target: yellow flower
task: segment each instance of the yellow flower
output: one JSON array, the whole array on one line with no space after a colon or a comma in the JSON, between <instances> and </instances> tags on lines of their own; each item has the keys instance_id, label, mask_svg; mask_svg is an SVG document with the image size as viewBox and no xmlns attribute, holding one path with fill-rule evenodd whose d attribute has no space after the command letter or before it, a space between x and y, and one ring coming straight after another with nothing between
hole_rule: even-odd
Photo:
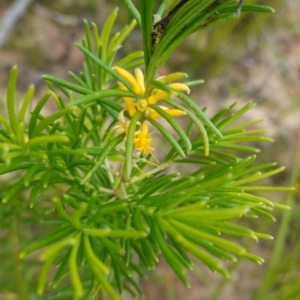
<instances>
[{"instance_id":1,"label":"yellow flower","mask_svg":"<svg viewBox=\"0 0 300 300\"><path fill-rule=\"evenodd\" d=\"M124 115L124 110L123 110L119 113L118 118L119 122L114 126L115 131L117 135L121 135L119 134L126 133L127 135L128 128L130 124L130 122L128 119L126 122ZM137 125L140 125L140 122L137 122Z\"/></svg>"},{"instance_id":2,"label":"yellow flower","mask_svg":"<svg viewBox=\"0 0 300 300\"><path fill-rule=\"evenodd\" d=\"M139 101L136 105L137 110L139 110L141 112L145 112L148 108L148 104L147 100L143 99Z\"/></svg>"},{"instance_id":3,"label":"yellow flower","mask_svg":"<svg viewBox=\"0 0 300 300\"><path fill-rule=\"evenodd\" d=\"M150 95L145 95L146 91L143 72L138 67L134 71L135 76L134 76L126 70L115 65L114 70L123 78L127 81L132 88L132 90L137 96L136 103L132 98L128 97L123 97L125 103L126 109L131 117L132 117L137 110L143 112L151 118L152 113L148 106L155 104L159 101L170 97L171 93L163 90L157 89L153 89ZM172 73L166 76L159 77L156 80L162 83L167 83L167 86L173 90L176 96L176 91L181 91L185 92L190 93L190 89L186 84L178 83L169 83L169 82L187 77L186 73ZM163 108L166 112L173 116L185 115L185 113L179 110L170 110ZM122 90L127 91L127 87L122 83L118 81L119 88Z\"/></svg>"},{"instance_id":4,"label":"yellow flower","mask_svg":"<svg viewBox=\"0 0 300 300\"><path fill-rule=\"evenodd\" d=\"M116 66L114 69L131 87L131 91L136 95L135 99L130 97L123 97L126 108L119 113L119 121L115 127L116 133L118 134L127 133L130 122L125 120L124 111L128 111L129 116L131 117L138 111L143 113L142 120L149 119L156 119L162 116L153 109L148 106L150 105L154 105L159 101L168 98L172 95L176 95L176 91L180 91L190 93L190 89L187 85L180 83L172 83L172 81L181 79L187 77L187 74L183 73L172 73L166 76L157 78L156 80L167 85L173 92L170 92L156 88L154 89L145 87L145 84L143 72L137 67L134 71L134 76L126 70ZM158 162L153 153L155 148L151 147L152 138L148 131L148 126L146 122L141 123L137 121L137 127L135 132L133 141L135 149L139 151L144 155L151 154L155 159ZM174 117L186 115L186 112L178 109L173 109L163 106L158 106L169 115ZM128 91L128 88L122 83L118 81L119 90Z\"/></svg>"},{"instance_id":5,"label":"yellow flower","mask_svg":"<svg viewBox=\"0 0 300 300\"><path fill-rule=\"evenodd\" d=\"M143 155L150 153L155 159L158 162L157 158L154 156L153 151L156 149L150 146L150 145L152 141L152 138L150 134L148 134L148 125L144 122L141 126L141 122L137 122L137 129L134 135L134 139L133 142L136 149L136 150L141 151ZM128 128L130 124L130 121L126 121L124 117L124 110L120 112L119 117L119 122L116 124L114 128L117 135L119 135L125 133L127 134Z\"/></svg>"},{"instance_id":6,"label":"yellow flower","mask_svg":"<svg viewBox=\"0 0 300 300\"><path fill-rule=\"evenodd\" d=\"M150 146L152 139L151 135L148 134L148 125L144 122L141 126L141 128L135 132L134 143L135 148L139 151L141 151L143 155L150 153L153 155L153 151L156 149Z\"/></svg>"}]
</instances>

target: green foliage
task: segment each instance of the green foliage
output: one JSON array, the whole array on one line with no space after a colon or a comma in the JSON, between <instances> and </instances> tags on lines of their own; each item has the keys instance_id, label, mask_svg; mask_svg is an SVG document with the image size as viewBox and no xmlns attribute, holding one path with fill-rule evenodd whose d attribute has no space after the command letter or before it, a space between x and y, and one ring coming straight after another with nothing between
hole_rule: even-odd
<instances>
[{"instance_id":1,"label":"green foliage","mask_svg":"<svg viewBox=\"0 0 300 300\"><path fill-rule=\"evenodd\" d=\"M9 205L23 193L29 191L27 205L33 209L48 198L43 196L48 190L55 190L46 221L55 225L52 232L22 250L20 257L24 258L35 251L45 247L39 257L43 264L38 280L37 293L42 295L47 287L47 276L53 265L58 267L50 283L59 299L71 297L89 299L107 293L113 299L119 299L124 289L133 294L142 294L137 278L143 275L146 269L154 269L160 253L164 256L172 269L186 286L190 285L185 274L194 267L190 255L201 261L214 272L220 273L228 279L229 275L221 260L235 261L242 256L261 265L263 259L247 250L244 246L230 240L230 236L242 236L256 240L273 238L268 234L257 232L235 223L236 219L264 217L274 220L272 209L285 207L253 193L259 191L285 191L290 189L256 185L257 181L283 171L273 163L258 165L254 164L259 149L243 143L264 142L270 140L262 136L263 131L253 126L260 120L240 121L240 117L253 107L252 102L234 111L235 104L218 112L214 117L208 118L192 99L179 89L159 80L156 74L180 42L191 33L208 26L235 18L238 7L237 1L199 1L193 0L180 2L180 6L172 16L163 12L164 7L173 7L171 1L160 7L160 14L169 21L153 42L153 27L152 20L154 1L141 1L139 12L130 0L123 0L136 20L113 36L112 29L118 10L113 11L106 21L100 34L95 24L85 23L85 38L77 46L85 56L83 71L78 75L70 73L72 82L45 75L49 90L38 102L30 113L29 123L24 120L35 90L30 86L18 112L15 94L18 67L13 67L7 89L7 119L0 114L0 175L16 172L18 180L3 192L2 202ZM168 151L160 163L152 162L153 150L144 152L136 146L136 139L144 133L146 120L156 131L161 133L166 145L156 148ZM138 109L131 116L128 103L124 109L123 101L129 98L140 101L154 97L158 93L166 93L166 97L158 100L169 106L169 110L149 101L149 108L158 113L172 128L172 133L161 123ZM136 52L119 59L116 52L137 23L141 27L143 38L143 52ZM146 68L145 92L139 96L129 74L123 72L142 65ZM170 110L183 113L189 122L184 129L175 119ZM43 116L42 111L49 100L57 104L57 111ZM190 173L186 176L170 172L170 167L177 164ZM255 6L243 6L242 11L254 11L271 12L270 8ZM125 116L129 123L121 135L115 132ZM122 66L122 72L112 66ZM192 86L195 82L188 82L184 86ZM117 85L117 81L123 84L124 88ZM181 76L174 72L175 79Z\"/></svg>"}]
</instances>

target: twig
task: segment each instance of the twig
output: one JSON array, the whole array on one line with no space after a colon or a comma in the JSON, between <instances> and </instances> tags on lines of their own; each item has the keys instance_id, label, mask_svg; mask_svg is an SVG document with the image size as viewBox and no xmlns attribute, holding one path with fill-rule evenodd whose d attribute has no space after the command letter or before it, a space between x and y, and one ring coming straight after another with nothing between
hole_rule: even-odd
<instances>
[{"instance_id":1,"label":"twig","mask_svg":"<svg viewBox=\"0 0 300 300\"><path fill-rule=\"evenodd\" d=\"M0 49L2 48L5 42L8 37L10 32L18 20L25 12L27 8L33 0L16 0L7 10L4 14L2 18L2 22L0 25Z\"/></svg>"}]
</instances>

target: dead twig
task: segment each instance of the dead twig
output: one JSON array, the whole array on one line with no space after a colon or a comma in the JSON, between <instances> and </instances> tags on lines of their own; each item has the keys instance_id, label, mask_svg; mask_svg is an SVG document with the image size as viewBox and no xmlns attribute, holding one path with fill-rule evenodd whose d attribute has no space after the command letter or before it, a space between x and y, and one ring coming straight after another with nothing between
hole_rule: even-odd
<instances>
[{"instance_id":1,"label":"dead twig","mask_svg":"<svg viewBox=\"0 0 300 300\"><path fill-rule=\"evenodd\" d=\"M5 42L8 37L10 32L13 28L15 24L18 20L26 11L28 7L33 0L16 0L7 10L2 17L2 22L0 22L0 49L2 48Z\"/></svg>"}]
</instances>

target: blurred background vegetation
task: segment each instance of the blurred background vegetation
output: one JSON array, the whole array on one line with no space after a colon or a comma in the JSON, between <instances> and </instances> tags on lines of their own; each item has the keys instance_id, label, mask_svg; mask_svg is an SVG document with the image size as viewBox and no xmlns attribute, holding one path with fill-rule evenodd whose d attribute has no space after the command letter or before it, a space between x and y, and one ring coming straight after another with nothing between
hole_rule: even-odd
<instances>
[{"instance_id":1,"label":"blurred background vegetation","mask_svg":"<svg viewBox=\"0 0 300 300\"><path fill-rule=\"evenodd\" d=\"M276 10L276 14L247 14L225 25L213 27L190 36L178 49L162 72L174 70L188 73L192 79L202 78L206 83L192 90L192 97L203 107L207 107L207 113L210 117L216 111L236 101L241 105L251 100L257 103L257 107L247 114L246 118L264 118L263 127L268 129L268 136L275 140L272 144L258 145L263 151L258 156L260 162L276 162L287 167L284 173L275 177L267 184L297 186L296 192L286 195L273 193L273 200L290 205L293 209L285 212L279 211L276 216L277 223L266 219L252 220L252 226L275 236L275 240L255 244L244 241L252 250L265 259L265 264L261 266L245 261L227 265L232 271L232 281L226 281L207 270L201 265L196 265L194 274L189 275L193 286L189 291L180 284L173 273L162 261L157 267L156 271L148 274L148 281L140 281L147 300L182 300L225 300L229 299L258 300L300 300L300 208L299 198L300 182L300 25L298 21L300 13L300 1L290 0L245 0L246 4L255 3L272 6ZM120 9L117 24L120 28L132 20L121 0L52 0L20 0L15 2L29 2L27 7L8 31L2 24L14 2L10 0L0 0L0 37L3 30L8 33L0 47L0 111L5 111L4 103L9 72L14 63L19 66L19 79L18 84L20 95L24 93L29 84L33 83L36 88L36 98L40 97L47 89L40 76L45 73L67 78L69 70L76 72L81 71L82 56L78 49L72 45L83 36L83 19L94 22L100 27L111 10L118 5ZM50 195L40 196L40 204L29 211L26 193L15 198L11 207L0 205L0 299L41 299L35 293L37 275L40 269L36 254L23 261L19 260L18 253L27 245L45 234L52 225L40 225L40 215L48 212ZM141 35L137 28L125 43L122 50L124 54L137 49L141 49ZM10 184L12 178L8 176L0 178L0 197L5 193L5 187ZM132 299L125 295L123 299Z\"/></svg>"}]
</instances>

